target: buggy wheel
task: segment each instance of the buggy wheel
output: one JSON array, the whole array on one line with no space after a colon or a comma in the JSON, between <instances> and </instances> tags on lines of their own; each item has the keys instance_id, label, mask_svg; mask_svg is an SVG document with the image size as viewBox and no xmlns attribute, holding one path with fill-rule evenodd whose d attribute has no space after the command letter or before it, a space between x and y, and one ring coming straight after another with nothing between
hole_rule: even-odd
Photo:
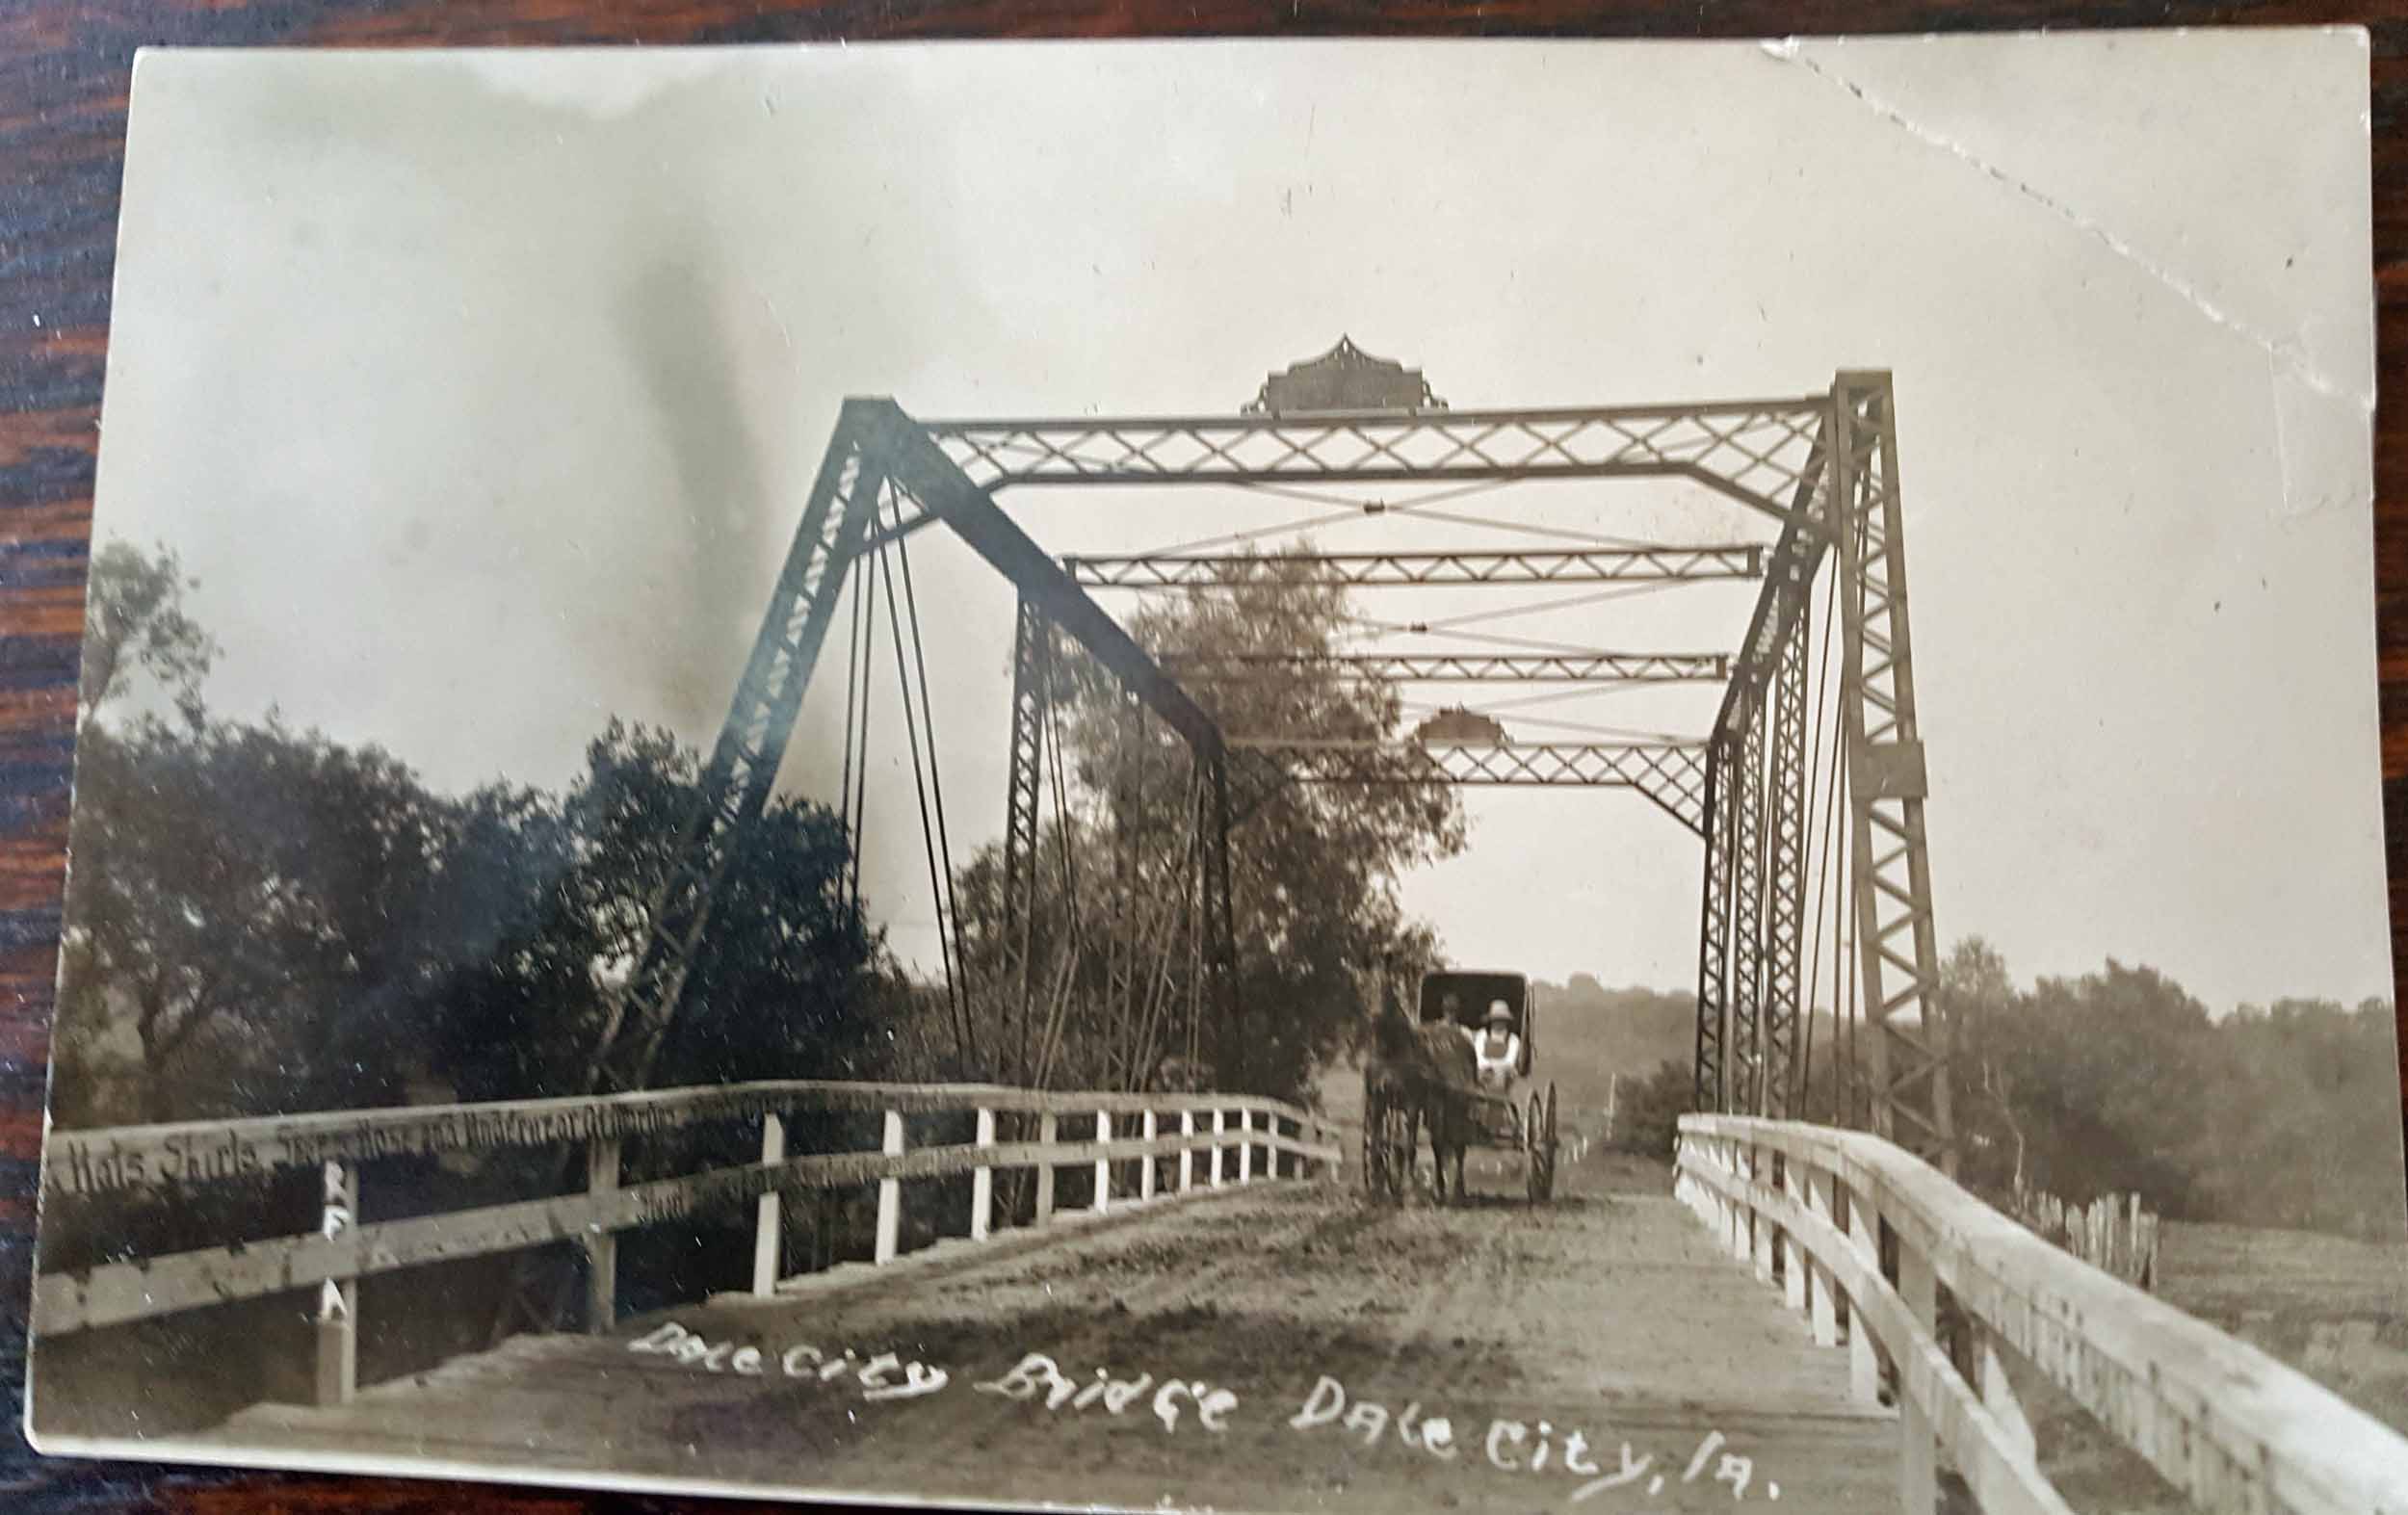
<instances>
[{"instance_id":1,"label":"buggy wheel","mask_svg":"<svg viewBox=\"0 0 2408 1515\"><path fill-rule=\"evenodd\" d=\"M1547 1089L1542 1133L1543 1178L1541 1199L1551 1199L1554 1190L1558 1152L1557 1121L1557 1092L1555 1084L1551 1082Z\"/></svg>"},{"instance_id":2,"label":"buggy wheel","mask_svg":"<svg viewBox=\"0 0 2408 1515\"><path fill-rule=\"evenodd\" d=\"M1526 1112L1522 1117L1520 1134L1525 1162L1526 1194L1529 1202L1534 1205L1545 1201L1550 1176L1541 1169L1545 1157L1541 1141L1543 1111L1539 1096L1534 1091L1530 1097Z\"/></svg>"},{"instance_id":3,"label":"buggy wheel","mask_svg":"<svg viewBox=\"0 0 2408 1515\"><path fill-rule=\"evenodd\" d=\"M1386 1102L1380 1089L1373 1078L1367 1073L1365 1081L1365 1097L1362 1129L1362 1158L1365 1188L1370 1195L1377 1196L1387 1191L1389 1186L1387 1146L1384 1130Z\"/></svg>"}]
</instances>

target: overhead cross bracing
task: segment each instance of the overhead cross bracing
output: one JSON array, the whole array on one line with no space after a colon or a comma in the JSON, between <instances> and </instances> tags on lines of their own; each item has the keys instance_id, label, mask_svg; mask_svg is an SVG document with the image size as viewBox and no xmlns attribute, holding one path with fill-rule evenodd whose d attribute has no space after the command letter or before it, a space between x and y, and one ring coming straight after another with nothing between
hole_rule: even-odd
<instances>
[{"instance_id":1,"label":"overhead cross bracing","mask_svg":"<svg viewBox=\"0 0 2408 1515\"><path fill-rule=\"evenodd\" d=\"M1696 405L1426 412L1362 411L1299 415L928 422L924 430L972 480L993 490L1039 483L1048 485L1252 483L1290 481L1355 482L1628 477L1687 477L1775 517L1790 517L1789 497L1809 466L1815 434L1828 410L1827 395Z\"/></svg>"},{"instance_id":2,"label":"overhead cross bracing","mask_svg":"<svg viewBox=\"0 0 2408 1515\"><path fill-rule=\"evenodd\" d=\"M1764 548L1758 544L1690 546L1672 545L1481 552L1293 553L1276 556L1179 554L1062 558L1062 566L1081 587L1124 588L1219 588L1269 582L1351 588L1425 588L1705 580L1750 580L1764 577Z\"/></svg>"},{"instance_id":3,"label":"overhead cross bracing","mask_svg":"<svg viewBox=\"0 0 2408 1515\"><path fill-rule=\"evenodd\" d=\"M1205 684L1259 678L1296 669L1322 669L1348 677L1401 683L1721 683L1730 677L1732 660L1729 654L1607 652L1588 654L1494 654L1469 652L1435 654L1242 654L1209 658L1167 655L1161 661L1183 683Z\"/></svg>"},{"instance_id":4,"label":"overhead cross bracing","mask_svg":"<svg viewBox=\"0 0 2408 1515\"><path fill-rule=\"evenodd\" d=\"M1468 744L1366 742L1259 736L1227 738L1230 750L1271 761L1290 782L1396 785L1437 782L1461 787L1537 787L1629 788L1640 792L1694 832L1704 828L1704 744L1657 741L1600 743L1519 743L1495 746Z\"/></svg>"}]
</instances>

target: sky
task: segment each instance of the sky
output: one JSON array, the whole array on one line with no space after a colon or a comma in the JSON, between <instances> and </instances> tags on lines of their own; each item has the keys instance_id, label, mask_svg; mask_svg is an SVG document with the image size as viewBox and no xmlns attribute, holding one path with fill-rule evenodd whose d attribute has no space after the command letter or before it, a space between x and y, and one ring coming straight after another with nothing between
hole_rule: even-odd
<instances>
[{"instance_id":1,"label":"sky","mask_svg":"<svg viewBox=\"0 0 2408 1515\"><path fill-rule=\"evenodd\" d=\"M1341 336L1419 368L1455 408L1811 395L1851 367L1894 373L1938 931L1987 936L2021 980L2146 962L2211 1005L2391 993L2378 786L2369 435L2373 388L2366 45L2358 34L2257 32L1811 43L971 43L687 52L146 53L137 65L94 533L173 547L199 583L189 607L222 644L209 703L384 745L439 787L567 782L614 714L711 743L844 397L887 395L922 417L1224 412ZM1457 961L1674 988L1694 983L1700 858L1695 838L1627 792L1471 792L1468 851L1401 882ZM925 533L914 544L955 855L1001 831L1012 591L961 546ZM1536 530L1680 542L1768 540L1771 523L1687 483L1629 481L1489 491L1449 507L1487 525L1357 519L1313 535L1328 551L1515 545ZM1051 552L1134 552L1285 523L1327 505L1234 491L1012 491L1003 503ZM1753 587L1696 587L1476 623L1479 632L1621 649L1731 650ZM864 836L872 906L908 956L934 960L908 754L888 744ZM1597 728L1702 734L1715 692L1654 688L1505 714L1523 741ZM832 797L842 726L842 653L822 664L781 784ZM1358 597L1357 614L1403 622L1565 597L1449 590ZM1478 645L1432 636L1366 640L1367 651Z\"/></svg>"}]
</instances>

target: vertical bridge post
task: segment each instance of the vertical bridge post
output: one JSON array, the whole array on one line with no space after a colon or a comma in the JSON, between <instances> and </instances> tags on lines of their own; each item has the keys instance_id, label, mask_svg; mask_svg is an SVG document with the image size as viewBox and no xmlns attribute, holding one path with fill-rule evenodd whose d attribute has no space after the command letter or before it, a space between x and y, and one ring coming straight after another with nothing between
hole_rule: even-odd
<instances>
[{"instance_id":1,"label":"vertical bridge post","mask_svg":"<svg viewBox=\"0 0 2408 1515\"><path fill-rule=\"evenodd\" d=\"M586 1291L585 1328L590 1334L606 1334L615 1326L615 1315L616 1237L615 1232L603 1231L581 1239L586 1261ZM620 1140L615 1137L592 1137L587 1143L587 1192L605 1193L619 1188L621 1165Z\"/></svg>"},{"instance_id":2,"label":"vertical bridge post","mask_svg":"<svg viewBox=\"0 0 2408 1515\"><path fill-rule=\"evenodd\" d=\"M782 1261L782 1208L779 1193L773 1189L760 1195L756 1202L756 1227L751 1293L766 1298L774 1293ZM778 1114L763 1115L761 1161L766 1167L783 1162L786 1155L784 1122Z\"/></svg>"},{"instance_id":3,"label":"vertical bridge post","mask_svg":"<svg viewBox=\"0 0 2408 1515\"><path fill-rule=\"evenodd\" d=\"M1149 1153L1143 1160L1140 1168L1140 1181L1139 1201L1150 1201L1155 1197L1157 1158ZM1143 1139L1150 1142L1157 1138L1158 1133L1157 1113L1148 1109L1141 1114L1141 1135Z\"/></svg>"},{"instance_id":4,"label":"vertical bridge post","mask_svg":"<svg viewBox=\"0 0 2408 1515\"><path fill-rule=\"evenodd\" d=\"M891 1177L878 1180L874 1262L878 1265L890 1264L898 1254L902 1215L901 1181ZM904 1151L904 1125L902 1110L885 1110L881 1151L885 1156L900 1157Z\"/></svg>"},{"instance_id":5,"label":"vertical bridge post","mask_svg":"<svg viewBox=\"0 0 2408 1515\"><path fill-rule=\"evenodd\" d=\"M350 1404L356 1391L356 1280L327 1280L322 1288L315 1328L316 1353L314 1402L321 1407ZM338 1239L357 1224L357 1168L330 1161L324 1165L321 1236L329 1242Z\"/></svg>"},{"instance_id":6,"label":"vertical bridge post","mask_svg":"<svg viewBox=\"0 0 2408 1515\"><path fill-rule=\"evenodd\" d=\"M1056 1171L1052 1161L1041 1161L1037 1168L1034 1224L1041 1227L1049 1222L1054 1212ZM1037 1141L1040 1146L1050 1149L1058 1139L1058 1114L1050 1109L1040 1111L1038 1119Z\"/></svg>"},{"instance_id":7,"label":"vertical bridge post","mask_svg":"<svg viewBox=\"0 0 2408 1515\"><path fill-rule=\"evenodd\" d=\"M993 1203L993 1168L982 1164L974 1170L970 1237L974 1241L985 1241L990 1231ZM976 1112L975 1145L982 1148L992 1148L996 1143L996 1112L992 1109L981 1108Z\"/></svg>"}]
</instances>

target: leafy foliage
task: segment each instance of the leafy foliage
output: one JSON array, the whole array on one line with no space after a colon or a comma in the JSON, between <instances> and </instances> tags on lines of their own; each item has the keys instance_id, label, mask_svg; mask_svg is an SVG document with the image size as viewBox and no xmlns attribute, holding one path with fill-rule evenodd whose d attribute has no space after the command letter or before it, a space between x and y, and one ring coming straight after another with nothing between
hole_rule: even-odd
<instances>
[{"instance_id":1,"label":"leafy foliage","mask_svg":"<svg viewBox=\"0 0 2408 1515\"><path fill-rule=\"evenodd\" d=\"M1432 933L1404 920L1393 881L1407 867L1459 850L1465 834L1459 803L1446 787L1418 781L1401 758L1393 784L1289 787L1265 796L1238 756L1233 774L1232 903L1236 1020L1216 1018L1178 951L1193 945L1199 794L1185 742L1129 701L1109 672L1073 654L1059 672L1060 744L1068 760L1067 815L1055 814L1039 843L1029 926L1036 1016L1018 1025L1008 984L986 1018L994 1032L979 1061L1008 1079L1136 1087L1160 1079L1165 1058L1207 1061L1219 1087L1295 1096L1310 1087L1314 1069L1359 1034L1365 1016L1360 976L1435 957ZM1132 634L1161 661L1227 665L1247 655L1330 653L1347 618L1342 592L1305 583L1301 566L1272 556L1250 583L1152 606L1133 619ZM1393 690L1289 663L1241 681L1196 681L1192 692L1226 735L1387 743L1397 740L1401 711ZM1008 959L1000 853L989 848L962 872L959 887L971 962L988 976Z\"/></svg>"},{"instance_id":2,"label":"leafy foliage","mask_svg":"<svg viewBox=\"0 0 2408 1515\"><path fill-rule=\"evenodd\" d=\"M461 797L435 794L394 756L267 720L253 725L208 718L196 692L210 646L181 609L175 564L109 548L93 575L89 688L105 701L129 665L195 682L179 693L177 718L91 716L82 734L60 1027L55 1114L64 1125L403 1104L422 1089L466 1100L577 1092L602 1031L608 992L641 951L649 904L701 791L697 756L666 734L614 723L589 746L587 771L561 796L495 783ZM749 1078L859 1075L875 1058L870 1028L896 988L889 959L844 886L850 853L841 823L824 807L778 799L747 833L724 873L680 1017L654 1068L654 1083L716 1083Z\"/></svg>"}]
</instances>

